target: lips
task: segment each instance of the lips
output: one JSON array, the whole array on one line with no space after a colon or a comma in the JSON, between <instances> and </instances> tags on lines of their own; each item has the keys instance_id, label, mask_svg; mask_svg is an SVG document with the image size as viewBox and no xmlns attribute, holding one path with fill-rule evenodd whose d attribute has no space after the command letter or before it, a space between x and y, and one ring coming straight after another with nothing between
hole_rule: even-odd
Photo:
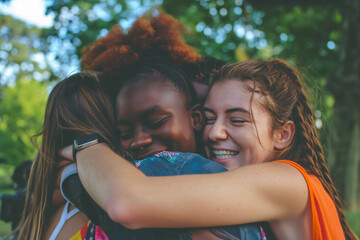
<instances>
[{"instance_id":1,"label":"lips","mask_svg":"<svg viewBox=\"0 0 360 240\"><path fill-rule=\"evenodd\" d=\"M212 150L212 154L215 159L223 159L230 158L236 156L239 152L240 151L224 150Z\"/></svg>"}]
</instances>

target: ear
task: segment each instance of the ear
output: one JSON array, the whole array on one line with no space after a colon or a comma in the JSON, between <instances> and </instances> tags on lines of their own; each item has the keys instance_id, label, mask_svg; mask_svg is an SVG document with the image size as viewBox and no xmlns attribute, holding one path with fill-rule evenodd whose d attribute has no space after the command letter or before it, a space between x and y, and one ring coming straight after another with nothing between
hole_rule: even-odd
<instances>
[{"instance_id":1,"label":"ear","mask_svg":"<svg viewBox=\"0 0 360 240\"><path fill-rule=\"evenodd\" d=\"M295 125L293 121L289 120L286 124L279 128L275 130L274 134L275 146L274 146L276 150L281 150L289 146L291 143L295 133Z\"/></svg>"},{"instance_id":2,"label":"ear","mask_svg":"<svg viewBox=\"0 0 360 240\"><path fill-rule=\"evenodd\" d=\"M198 131L200 131L202 129L204 120L204 117L199 104L196 104L196 105L192 107L191 112L192 124L194 129Z\"/></svg>"}]
</instances>

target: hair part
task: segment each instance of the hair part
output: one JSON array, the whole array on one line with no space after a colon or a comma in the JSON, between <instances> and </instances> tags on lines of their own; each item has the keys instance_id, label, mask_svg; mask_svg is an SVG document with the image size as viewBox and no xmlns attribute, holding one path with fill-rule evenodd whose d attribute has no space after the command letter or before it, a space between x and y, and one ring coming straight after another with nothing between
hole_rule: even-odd
<instances>
[{"instance_id":1,"label":"hair part","mask_svg":"<svg viewBox=\"0 0 360 240\"><path fill-rule=\"evenodd\" d=\"M248 61L225 65L219 71L212 81L211 86L219 82L234 79L241 81L251 81L255 84L248 89L254 94L258 93L265 97L259 103L269 112L272 119L272 128L273 130L283 126L290 120L294 122L295 126L295 134L291 144L286 148L276 153L278 159L288 159L298 163L308 171L316 176L334 201L346 239L357 239L355 235L348 225L343 211L341 202L335 187L330 177L329 171L326 165L326 161L321 144L320 144L314 122L313 112L304 89L303 84L295 70L289 66L286 62L279 59L275 59L267 61Z\"/></svg>"},{"instance_id":2,"label":"hair part","mask_svg":"<svg viewBox=\"0 0 360 240\"><path fill-rule=\"evenodd\" d=\"M111 102L109 98L101 88L99 79L95 73L87 72L83 72L70 76L57 84L53 89L49 96L46 108L44 122L42 132L32 137L34 143L37 137L42 136L42 140L41 147L37 147L38 151L32 166L28 183L27 195L22 219L17 230L19 239L43 239L49 221L53 210L51 202L57 175L57 164L60 159L57 154L60 149L71 144L74 139L89 134L96 133L103 137L110 147L114 148L116 144L115 131L116 133L114 113Z\"/></svg>"}]
</instances>

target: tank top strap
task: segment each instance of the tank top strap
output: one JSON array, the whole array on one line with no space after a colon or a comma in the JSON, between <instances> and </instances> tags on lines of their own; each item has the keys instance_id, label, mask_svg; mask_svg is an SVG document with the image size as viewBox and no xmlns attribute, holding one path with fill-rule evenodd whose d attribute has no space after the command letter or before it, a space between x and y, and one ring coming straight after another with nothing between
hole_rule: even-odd
<instances>
[{"instance_id":1,"label":"tank top strap","mask_svg":"<svg viewBox=\"0 0 360 240\"><path fill-rule=\"evenodd\" d=\"M80 210L76 208L73 209L69 212L68 212L66 220L70 219L70 218L79 212Z\"/></svg>"},{"instance_id":2,"label":"tank top strap","mask_svg":"<svg viewBox=\"0 0 360 240\"><path fill-rule=\"evenodd\" d=\"M49 239L50 240L55 240L57 236L61 230L67 220L69 219L77 213L79 212L79 209L76 208L72 209L69 213L68 210L69 206L69 202L66 202L66 203L62 212L61 217L57 225L51 235Z\"/></svg>"}]
</instances>

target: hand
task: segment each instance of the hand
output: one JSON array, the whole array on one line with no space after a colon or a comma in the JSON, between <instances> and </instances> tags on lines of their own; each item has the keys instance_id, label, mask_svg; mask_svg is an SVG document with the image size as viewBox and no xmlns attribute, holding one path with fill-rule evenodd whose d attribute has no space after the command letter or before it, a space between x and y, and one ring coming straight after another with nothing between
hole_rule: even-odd
<instances>
[{"instance_id":1,"label":"hand","mask_svg":"<svg viewBox=\"0 0 360 240\"><path fill-rule=\"evenodd\" d=\"M73 161L73 157L72 152L73 145L69 145L69 146L62 148L58 153L60 157L61 155L61 157L66 159L69 160Z\"/></svg>"}]
</instances>

